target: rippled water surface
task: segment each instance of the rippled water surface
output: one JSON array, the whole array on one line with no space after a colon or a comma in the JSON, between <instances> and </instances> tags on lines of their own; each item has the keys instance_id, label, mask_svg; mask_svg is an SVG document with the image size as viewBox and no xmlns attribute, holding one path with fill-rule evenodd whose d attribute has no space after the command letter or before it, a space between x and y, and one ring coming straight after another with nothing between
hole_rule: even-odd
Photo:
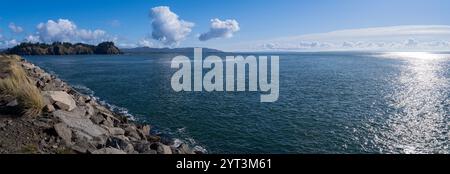
<instances>
[{"instance_id":1,"label":"rippled water surface","mask_svg":"<svg viewBox=\"0 0 450 174\"><path fill-rule=\"evenodd\" d=\"M280 54L280 97L276 103L259 103L260 94L256 92L247 92L233 93L229 92L197 93L193 92L175 93L170 86L170 79L175 70L170 68L170 61L175 55L169 54L125 55L115 56L28 56L28 60L57 75L84 92L92 94L109 103L127 109L138 121L145 121L157 126L155 130L172 135L190 143L204 147L211 153L449 153L449 102L450 54L440 53L399 52L395 53L308 53Z\"/></svg>"}]
</instances>

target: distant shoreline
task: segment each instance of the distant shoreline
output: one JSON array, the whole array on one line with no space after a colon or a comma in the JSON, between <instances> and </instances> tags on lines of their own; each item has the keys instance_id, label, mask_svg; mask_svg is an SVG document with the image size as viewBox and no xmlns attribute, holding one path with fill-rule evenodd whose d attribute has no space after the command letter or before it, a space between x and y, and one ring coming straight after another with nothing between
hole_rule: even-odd
<instances>
[{"instance_id":1,"label":"distant shoreline","mask_svg":"<svg viewBox=\"0 0 450 174\"><path fill-rule=\"evenodd\" d=\"M55 42L51 44L41 43L22 43L14 47L2 51L6 54L27 55L89 55L93 54L112 55L122 54L121 50L115 46L113 42L103 42L95 46L81 43L71 44L73 43L59 42Z\"/></svg>"},{"instance_id":2,"label":"distant shoreline","mask_svg":"<svg viewBox=\"0 0 450 174\"><path fill-rule=\"evenodd\" d=\"M97 45L92 45L81 43L55 42L50 44L46 43L29 43L25 42L10 48L0 49L0 53L7 54L13 54L23 56L46 55L54 55L58 56L65 55L118 55L126 53L134 53L138 54L151 53L187 53L193 51L194 47L172 48L167 47L163 48L140 47L132 48L117 48L113 42L103 42ZM221 53L225 51L222 51L217 49L207 48L202 48L204 52L213 53Z\"/></svg>"}]
</instances>

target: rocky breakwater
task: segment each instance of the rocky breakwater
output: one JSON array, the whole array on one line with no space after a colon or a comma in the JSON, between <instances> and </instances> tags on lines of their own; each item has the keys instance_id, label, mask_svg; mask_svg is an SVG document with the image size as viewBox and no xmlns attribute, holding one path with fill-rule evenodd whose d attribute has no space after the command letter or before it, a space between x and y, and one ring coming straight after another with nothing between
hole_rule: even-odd
<instances>
[{"instance_id":1,"label":"rocky breakwater","mask_svg":"<svg viewBox=\"0 0 450 174\"><path fill-rule=\"evenodd\" d=\"M45 105L41 114L31 120L33 126L38 126L37 131L32 130L36 134L40 134L41 139L35 149L36 153L58 153L62 151L66 153L97 154L189 154L202 153L191 148L186 144L169 142L163 143L160 136L150 134L151 126L137 123L131 121L125 116L113 112L89 96L81 94L60 79L47 73L40 68L24 60L18 62L25 70L42 94ZM12 126L16 120L8 120Z\"/></svg>"}]
</instances>

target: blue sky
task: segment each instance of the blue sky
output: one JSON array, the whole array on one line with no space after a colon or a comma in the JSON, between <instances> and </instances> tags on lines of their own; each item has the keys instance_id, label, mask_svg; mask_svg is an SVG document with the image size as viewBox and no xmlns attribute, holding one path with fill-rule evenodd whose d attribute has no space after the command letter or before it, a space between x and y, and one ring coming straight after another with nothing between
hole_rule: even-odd
<instances>
[{"instance_id":1,"label":"blue sky","mask_svg":"<svg viewBox=\"0 0 450 174\"><path fill-rule=\"evenodd\" d=\"M153 46L204 46L222 49L258 48L264 43L264 48L283 49L300 49L298 43L315 45L320 44L332 44L333 38L318 41L305 39L301 36L317 33L324 33L342 30L397 26L420 26L429 30L437 30L426 26L437 26L440 33L437 38L444 39L436 41L445 42L450 41L447 37L447 26L450 26L450 1L446 0L286 0L199 0L192 1L180 0L167 1L157 0L76 0L55 1L51 0L26 1L0 0L0 47L4 47L13 40L20 42L30 35L41 35L42 41L42 32L45 28L37 29L37 25L52 20L59 24L58 19L66 19L77 26L77 31L82 30L89 31L102 30L102 37L112 39L120 45L125 46L138 46L140 41L146 41ZM176 14L180 20L194 24L184 28L190 31L183 33L181 39L177 39L173 42L162 43L151 35L155 29L152 25L151 9L160 6L168 6L171 13ZM217 19L220 24L230 26L228 19L238 22L238 28L217 28L211 31L211 19ZM407 42L420 42L416 38L428 38L423 41L431 42L430 37L419 36L415 38L414 31L410 36L398 38ZM202 34L210 34L211 38L205 41L201 41L197 38ZM47 38L47 42L63 38L68 40L72 37ZM286 43L286 38L297 38L301 40L289 40L290 45ZM164 38L168 31L162 31L164 35L158 38ZM356 45L356 40L347 42ZM351 30L351 32L357 32L362 30ZM96 40L88 40L93 42L98 41L98 37ZM342 40L342 45L347 41ZM89 36L94 36L88 32Z\"/></svg>"}]
</instances>

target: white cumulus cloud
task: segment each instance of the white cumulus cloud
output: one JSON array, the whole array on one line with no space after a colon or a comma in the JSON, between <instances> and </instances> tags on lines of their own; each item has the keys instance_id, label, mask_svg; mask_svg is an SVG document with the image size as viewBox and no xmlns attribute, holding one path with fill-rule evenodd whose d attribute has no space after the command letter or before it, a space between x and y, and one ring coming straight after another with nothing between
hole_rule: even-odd
<instances>
[{"instance_id":1,"label":"white cumulus cloud","mask_svg":"<svg viewBox=\"0 0 450 174\"><path fill-rule=\"evenodd\" d=\"M138 46L141 47L152 47L155 45L152 43L153 42L147 39L142 39L138 41Z\"/></svg>"},{"instance_id":2,"label":"white cumulus cloud","mask_svg":"<svg viewBox=\"0 0 450 174\"><path fill-rule=\"evenodd\" d=\"M13 47L19 44L19 43L16 39L13 39L9 40L0 40L0 48L6 48Z\"/></svg>"},{"instance_id":3,"label":"white cumulus cloud","mask_svg":"<svg viewBox=\"0 0 450 174\"><path fill-rule=\"evenodd\" d=\"M18 26L14 23L9 23L8 27L12 32L17 33L22 33L24 30L22 27Z\"/></svg>"},{"instance_id":4,"label":"white cumulus cloud","mask_svg":"<svg viewBox=\"0 0 450 174\"><path fill-rule=\"evenodd\" d=\"M93 31L84 29L82 29L77 31L77 34L80 39L84 41L92 41L101 40L105 38L106 34L106 32L102 30L97 29Z\"/></svg>"},{"instance_id":5,"label":"white cumulus cloud","mask_svg":"<svg viewBox=\"0 0 450 174\"><path fill-rule=\"evenodd\" d=\"M110 40L107 35L105 31L97 29L96 30L78 29L77 25L73 22L67 19L60 19L56 21L49 20L45 23L41 23L37 25L37 31L36 35L26 37L31 41L39 40L41 42L73 42L96 43L108 40Z\"/></svg>"},{"instance_id":6,"label":"white cumulus cloud","mask_svg":"<svg viewBox=\"0 0 450 174\"><path fill-rule=\"evenodd\" d=\"M152 19L152 38L161 42L166 45L176 45L186 38L192 30L194 23L186 21L180 19L178 15L171 11L169 7L165 6L158 6L160 7L155 7L151 9L150 16Z\"/></svg>"},{"instance_id":7,"label":"white cumulus cloud","mask_svg":"<svg viewBox=\"0 0 450 174\"><path fill-rule=\"evenodd\" d=\"M200 41L206 41L215 38L228 38L232 37L234 33L240 30L239 24L236 20L232 19L230 19L223 21L219 19L216 18L211 20L211 24L210 29L209 31L200 35L199 38Z\"/></svg>"},{"instance_id":8,"label":"white cumulus cloud","mask_svg":"<svg viewBox=\"0 0 450 174\"><path fill-rule=\"evenodd\" d=\"M29 35L25 37L24 41L27 42L35 43L40 42L40 40L39 36L33 35Z\"/></svg>"},{"instance_id":9,"label":"white cumulus cloud","mask_svg":"<svg viewBox=\"0 0 450 174\"><path fill-rule=\"evenodd\" d=\"M37 25L38 35L42 42L53 42L57 41L66 42L70 42L76 35L77 26L71 21L66 19L60 19L57 21L49 20L45 23L41 23Z\"/></svg>"}]
</instances>

